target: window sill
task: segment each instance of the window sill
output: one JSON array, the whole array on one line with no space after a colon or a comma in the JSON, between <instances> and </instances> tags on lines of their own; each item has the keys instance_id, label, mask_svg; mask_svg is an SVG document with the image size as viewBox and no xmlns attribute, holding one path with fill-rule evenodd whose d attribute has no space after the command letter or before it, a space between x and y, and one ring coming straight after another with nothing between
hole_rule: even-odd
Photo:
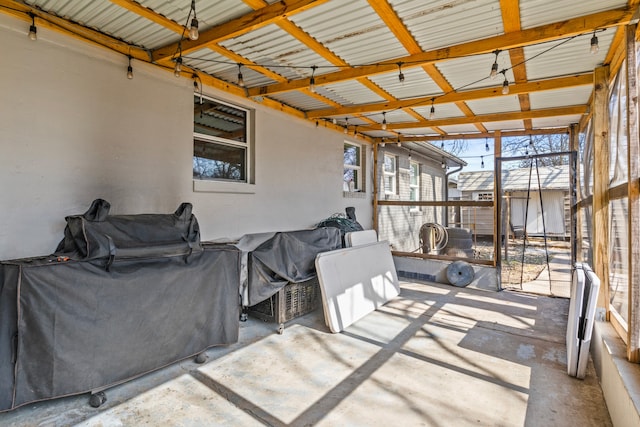
<instances>
[{"instance_id":1,"label":"window sill","mask_svg":"<svg viewBox=\"0 0 640 427\"><path fill-rule=\"evenodd\" d=\"M246 194L255 194L255 184L242 183L236 182L227 182L217 181L197 180L193 179L193 191L196 192L223 193Z\"/></svg>"},{"instance_id":2,"label":"window sill","mask_svg":"<svg viewBox=\"0 0 640 427\"><path fill-rule=\"evenodd\" d=\"M348 191L343 191L343 196L344 198L348 198L365 199L366 197L366 193L364 192L356 191L352 192Z\"/></svg>"}]
</instances>

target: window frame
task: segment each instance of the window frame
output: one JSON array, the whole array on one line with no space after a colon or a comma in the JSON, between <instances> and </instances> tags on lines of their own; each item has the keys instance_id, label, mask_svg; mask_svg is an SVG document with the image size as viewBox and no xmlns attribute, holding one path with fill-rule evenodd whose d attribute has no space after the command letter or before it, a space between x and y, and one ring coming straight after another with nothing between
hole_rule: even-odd
<instances>
[{"instance_id":1,"label":"window frame","mask_svg":"<svg viewBox=\"0 0 640 427\"><path fill-rule=\"evenodd\" d=\"M384 154L382 169L383 173L383 187L385 195L396 195L398 187L397 182L397 156L387 153ZM386 159L388 158L392 160L393 168L392 172L387 171L386 166L387 164ZM387 186L386 184L389 177L391 180L392 186L392 190L387 190Z\"/></svg>"},{"instance_id":2,"label":"window frame","mask_svg":"<svg viewBox=\"0 0 640 427\"><path fill-rule=\"evenodd\" d=\"M197 143L211 144L216 146L237 148L243 151L243 159L244 161L242 173L243 179L224 178L205 178L197 176L193 173L192 177L194 184L194 191L231 192L237 190L241 192L247 192L246 188L242 189L243 187L254 183L253 148L254 114L252 109L219 98L198 93L194 93L194 99L193 103L194 109L199 99L201 103L207 100L219 104L244 112L244 141L237 141L218 136L209 135L197 132L195 120L193 129L192 146L193 151L192 162L196 159L195 147Z\"/></svg>"},{"instance_id":3,"label":"window frame","mask_svg":"<svg viewBox=\"0 0 640 427\"><path fill-rule=\"evenodd\" d=\"M363 164L363 157L364 147L360 144L355 143L350 141L343 141L343 191L348 192L364 192ZM351 165L344 162L344 154L347 150L347 146L354 147L357 149L357 156L356 154L357 165ZM344 180L344 174L347 169L355 171L355 175L356 179L354 182L354 188L352 189L349 187L348 182Z\"/></svg>"}]
</instances>

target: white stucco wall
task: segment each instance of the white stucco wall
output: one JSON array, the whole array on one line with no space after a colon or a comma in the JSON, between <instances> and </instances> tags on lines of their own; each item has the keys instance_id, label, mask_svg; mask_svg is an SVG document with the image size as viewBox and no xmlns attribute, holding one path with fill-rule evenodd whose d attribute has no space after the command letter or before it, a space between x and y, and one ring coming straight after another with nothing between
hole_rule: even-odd
<instances>
[{"instance_id":1,"label":"white stucco wall","mask_svg":"<svg viewBox=\"0 0 640 427\"><path fill-rule=\"evenodd\" d=\"M0 260L52 253L62 236L65 215L84 213L94 198L103 198L111 202L113 214L172 213L182 201L192 202L204 240L236 238L246 233L307 228L348 206L354 206L360 223L366 228L371 228L371 181L367 182L368 194L363 198L344 198L342 191L342 155L344 135L242 99L205 87L205 93L255 110L255 184L252 194L194 192L192 177L193 133L192 112L193 81L134 60L134 80L126 79L127 57L44 29L38 30L38 42L27 38L28 24L0 14L0 51L5 65L0 68L0 243ZM366 161L371 159L369 146Z\"/></svg>"}]
</instances>

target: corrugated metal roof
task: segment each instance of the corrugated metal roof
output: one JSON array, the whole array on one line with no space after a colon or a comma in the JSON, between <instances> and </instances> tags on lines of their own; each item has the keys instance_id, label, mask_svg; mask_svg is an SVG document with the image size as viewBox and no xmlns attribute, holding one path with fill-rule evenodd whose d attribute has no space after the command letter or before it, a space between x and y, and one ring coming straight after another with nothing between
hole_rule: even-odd
<instances>
[{"instance_id":1,"label":"corrugated metal roof","mask_svg":"<svg viewBox=\"0 0 640 427\"><path fill-rule=\"evenodd\" d=\"M615 32L613 28L597 33L600 48L597 54L590 54L590 41L592 34L586 34L568 40L554 41L524 48L525 53L527 74L528 79L532 80L590 72L603 63Z\"/></svg>"},{"instance_id":2,"label":"corrugated metal roof","mask_svg":"<svg viewBox=\"0 0 640 427\"><path fill-rule=\"evenodd\" d=\"M592 91L592 86L583 86L579 87L575 87L529 94L531 109L540 109L558 107L567 105L567 99L574 103L573 105L582 105L587 103Z\"/></svg>"},{"instance_id":3,"label":"corrugated metal roof","mask_svg":"<svg viewBox=\"0 0 640 427\"><path fill-rule=\"evenodd\" d=\"M568 166L559 166L557 167L539 167L537 174L535 168L531 172L531 182L529 181L530 177L530 168L522 168L506 169L502 171L502 179L501 186L504 191L526 191L527 189L538 190L538 173L540 178L540 183L543 190L569 190L569 173ZM458 189L462 191L493 191L494 187L494 175L493 171L474 171L472 172L460 172L458 175Z\"/></svg>"},{"instance_id":4,"label":"corrugated metal roof","mask_svg":"<svg viewBox=\"0 0 640 427\"><path fill-rule=\"evenodd\" d=\"M479 0L439 0L435 1L413 0L391 0L390 3L399 16L408 28L423 50L431 50L453 45L470 40L475 40L497 35L503 32L502 20L499 3Z\"/></svg>"},{"instance_id":5,"label":"corrugated metal roof","mask_svg":"<svg viewBox=\"0 0 640 427\"><path fill-rule=\"evenodd\" d=\"M625 7L627 2L623 0L583 0L579 1L571 0L555 0L551 2L544 0L520 0L520 13L521 25L523 29L534 27L571 18L571 17L580 16L611 9Z\"/></svg>"},{"instance_id":6,"label":"corrugated metal roof","mask_svg":"<svg viewBox=\"0 0 640 427\"><path fill-rule=\"evenodd\" d=\"M445 61L437 64L437 68L446 76L449 83L458 90L464 90L488 87L501 87L505 77L501 74L492 80L489 76L492 65L495 60L495 55L491 54L484 54L482 55L477 55ZM508 61L509 56L503 53L498 56L498 64L503 67L498 69L501 70L507 68L506 77L511 83L515 80Z\"/></svg>"},{"instance_id":7,"label":"corrugated metal roof","mask_svg":"<svg viewBox=\"0 0 640 427\"><path fill-rule=\"evenodd\" d=\"M290 80L306 87L315 65L317 77L330 73L345 73L346 80L317 87L317 93L327 98L326 103L297 89L284 87L283 92L260 94L283 102L301 111L336 108L366 104L392 102L396 100L410 100L417 97L439 97L452 88L461 94L465 90L501 86L505 76L513 86L514 80L510 55L505 51L498 55L498 69L506 72L493 80L487 77L496 56L492 53L482 53L459 58L447 57L435 63L446 83L438 77L431 78L420 66L403 65L404 83L398 82L398 69L379 74L373 69L369 79L390 96L383 96L355 80L357 70L335 66L336 57L354 67L383 62L401 62L410 54L376 11L376 4L365 0L327 0L305 7L302 12L295 12L296 4L281 5L277 0L268 0L271 9L279 9L278 13L256 13L246 2L234 0L207 2L197 0L196 7L201 33L237 18L242 34L220 41L219 45L232 52L229 57L205 47L185 55L184 64L234 85L237 81L237 58L266 67L283 79L267 76L248 66L243 67L243 77L248 89L279 84L286 85ZM187 23L191 4L189 0L140 0L139 4L158 14L157 23L106 0L24 0L27 4L126 42L132 47L142 47L150 51L176 43L181 35L162 26L162 21L169 19L181 26ZM388 0L400 22L425 52L505 34L500 0ZM617 28L596 29L600 48L596 55L588 53L593 29L587 27L584 34L567 40L562 39L524 47L526 77L528 81L592 72L610 53L611 43ZM626 7L627 0L519 0L521 27L528 28L555 23L606 10ZM586 104L591 97L592 87L584 87L533 93L529 95L531 110ZM476 114L520 112L521 106L514 94L466 101L467 106ZM572 115L530 120L534 127L565 127L582 117ZM482 123L488 131L522 129L530 121L513 120ZM436 104L436 120L464 117L462 111L454 104ZM403 111L389 110L386 117L391 130L394 123L417 123L416 118ZM445 125L439 128L452 133L476 133L479 129L474 125ZM434 134L433 129L421 125L421 129L401 129L400 134ZM288 20L306 33L286 32L279 24ZM349 117L366 131L367 120L354 119L355 114L338 113L328 116ZM430 105L412 108L426 119L429 115ZM382 121L381 112L363 114L378 124ZM315 42L321 43L327 51L314 52ZM379 131L371 131L370 136L377 136ZM127 56L126 48L119 51Z\"/></svg>"}]
</instances>

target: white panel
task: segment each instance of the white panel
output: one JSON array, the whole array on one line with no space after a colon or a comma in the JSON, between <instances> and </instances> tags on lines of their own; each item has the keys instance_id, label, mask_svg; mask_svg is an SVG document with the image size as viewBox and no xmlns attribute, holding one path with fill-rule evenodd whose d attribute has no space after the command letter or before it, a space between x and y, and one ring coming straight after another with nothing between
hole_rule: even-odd
<instances>
[{"instance_id":1,"label":"white panel","mask_svg":"<svg viewBox=\"0 0 640 427\"><path fill-rule=\"evenodd\" d=\"M316 258L316 265L322 296L325 321L331 332L338 333L363 317L379 308L400 294L400 288L388 241L384 241L375 243L321 253Z\"/></svg>"}]
</instances>

